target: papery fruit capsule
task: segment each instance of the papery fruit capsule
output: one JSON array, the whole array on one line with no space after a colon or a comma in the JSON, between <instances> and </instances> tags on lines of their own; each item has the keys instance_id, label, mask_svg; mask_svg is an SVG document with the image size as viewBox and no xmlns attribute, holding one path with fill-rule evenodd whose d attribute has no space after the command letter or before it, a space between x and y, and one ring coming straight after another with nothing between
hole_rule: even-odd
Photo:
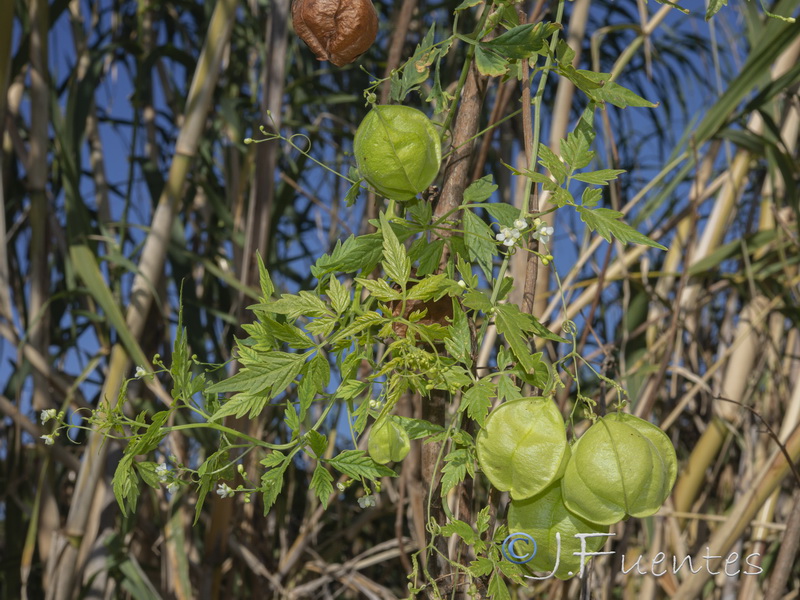
<instances>
[{"instance_id":1,"label":"papery fruit capsule","mask_svg":"<svg viewBox=\"0 0 800 600\"><path fill-rule=\"evenodd\" d=\"M534 571L554 572L557 578L566 579L580 573L581 564L586 562L591 554L598 551L605 543L607 536L593 534L607 534L610 527L589 522L569 512L563 502L560 484L556 482L541 493L528 499L511 501L508 512L508 526L510 533L521 532L530 535L536 542L536 554L524 566ZM585 534L585 547L582 555L581 538L575 534Z\"/></svg>"},{"instance_id":2,"label":"papery fruit capsule","mask_svg":"<svg viewBox=\"0 0 800 600\"><path fill-rule=\"evenodd\" d=\"M370 432L368 443L369 456L378 463L383 464L402 461L407 455L410 450L410 439L405 429L390 417L378 420Z\"/></svg>"},{"instance_id":3,"label":"papery fruit capsule","mask_svg":"<svg viewBox=\"0 0 800 600\"><path fill-rule=\"evenodd\" d=\"M295 0L292 4L292 17L296 33L309 47L319 60L327 60L337 66L342 66L353 62L370 47L376 38L378 27L378 17L371 0Z\"/></svg>"},{"instance_id":4,"label":"papery fruit capsule","mask_svg":"<svg viewBox=\"0 0 800 600\"><path fill-rule=\"evenodd\" d=\"M534 397L504 403L490 413L476 439L477 457L482 470L494 487L501 491L508 491L513 499L525 499L539 493L562 475L570 456L570 448L567 442L564 422L555 404L548 398Z\"/></svg>"},{"instance_id":5,"label":"papery fruit capsule","mask_svg":"<svg viewBox=\"0 0 800 600\"><path fill-rule=\"evenodd\" d=\"M604 416L588 429L572 448L572 454L562 480L562 493L566 507L575 514L591 522L610 525L630 516L643 517L656 513L670 493L677 474L677 460L674 448L668 437L657 427L635 416L619 412Z\"/></svg>"},{"instance_id":6,"label":"papery fruit capsule","mask_svg":"<svg viewBox=\"0 0 800 600\"><path fill-rule=\"evenodd\" d=\"M439 172L441 160L441 144L437 130L424 113L411 107L388 105L377 105L370 111L359 126L354 139L354 153L360 173L378 192L388 198L400 201L409 200L429 187Z\"/></svg>"}]
</instances>

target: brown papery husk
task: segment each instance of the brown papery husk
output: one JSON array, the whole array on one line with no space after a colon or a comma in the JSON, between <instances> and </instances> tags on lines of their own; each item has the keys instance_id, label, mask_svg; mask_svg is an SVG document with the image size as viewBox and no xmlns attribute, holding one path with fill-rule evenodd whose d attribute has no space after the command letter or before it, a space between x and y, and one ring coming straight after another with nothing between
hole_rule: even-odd
<instances>
[{"instance_id":1,"label":"brown papery husk","mask_svg":"<svg viewBox=\"0 0 800 600\"><path fill-rule=\"evenodd\" d=\"M339 67L353 62L370 47L376 38L378 27L378 17L371 0L294 0L292 7L292 16L295 30L298 35L309 47L319 60L327 60Z\"/></svg>"}]
</instances>

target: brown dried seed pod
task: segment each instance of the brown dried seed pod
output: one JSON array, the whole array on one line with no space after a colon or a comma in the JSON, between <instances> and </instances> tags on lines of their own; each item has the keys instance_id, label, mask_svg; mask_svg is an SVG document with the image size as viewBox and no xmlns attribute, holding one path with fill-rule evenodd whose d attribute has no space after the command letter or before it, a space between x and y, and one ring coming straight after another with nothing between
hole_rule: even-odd
<instances>
[{"instance_id":1,"label":"brown dried seed pod","mask_svg":"<svg viewBox=\"0 0 800 600\"><path fill-rule=\"evenodd\" d=\"M319 60L328 60L338 67L351 63L368 49L376 38L378 27L378 17L371 0L294 0L292 6L292 15L295 31L314 53Z\"/></svg>"}]
</instances>

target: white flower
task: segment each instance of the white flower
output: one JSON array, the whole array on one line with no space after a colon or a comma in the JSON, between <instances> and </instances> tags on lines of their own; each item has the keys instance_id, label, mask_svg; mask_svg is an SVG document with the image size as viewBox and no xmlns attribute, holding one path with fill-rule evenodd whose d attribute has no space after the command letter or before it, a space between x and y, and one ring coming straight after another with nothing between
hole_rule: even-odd
<instances>
[{"instance_id":1,"label":"white flower","mask_svg":"<svg viewBox=\"0 0 800 600\"><path fill-rule=\"evenodd\" d=\"M526 221L522 219L516 219L513 224L513 227L518 230L523 229L525 229L527 225Z\"/></svg>"},{"instance_id":2,"label":"white flower","mask_svg":"<svg viewBox=\"0 0 800 600\"><path fill-rule=\"evenodd\" d=\"M540 222L535 231L533 232L532 236L539 241L544 244L548 244L550 239L554 232L554 227L548 226L546 222Z\"/></svg>"},{"instance_id":3,"label":"white flower","mask_svg":"<svg viewBox=\"0 0 800 600\"><path fill-rule=\"evenodd\" d=\"M342 482L338 482L337 485L337 487L340 492L344 492L346 488L344 484Z\"/></svg>"},{"instance_id":4,"label":"white flower","mask_svg":"<svg viewBox=\"0 0 800 600\"><path fill-rule=\"evenodd\" d=\"M45 445L49 446L54 444L55 441L53 433L48 435L43 435L39 437L43 440L44 440Z\"/></svg>"},{"instance_id":5,"label":"white flower","mask_svg":"<svg viewBox=\"0 0 800 600\"><path fill-rule=\"evenodd\" d=\"M179 486L177 482L173 481L167 485L167 491L171 494L173 494L178 490Z\"/></svg>"},{"instance_id":6,"label":"white flower","mask_svg":"<svg viewBox=\"0 0 800 600\"><path fill-rule=\"evenodd\" d=\"M467 288L466 287L466 282L462 279L457 282L457 285L463 289Z\"/></svg>"},{"instance_id":7,"label":"white flower","mask_svg":"<svg viewBox=\"0 0 800 600\"><path fill-rule=\"evenodd\" d=\"M139 366L137 366L135 373L135 377L138 378L146 377L147 373L143 367Z\"/></svg>"},{"instance_id":8,"label":"white flower","mask_svg":"<svg viewBox=\"0 0 800 600\"><path fill-rule=\"evenodd\" d=\"M168 478L168 469L166 464L162 463L156 467L155 471L158 476L161 483L165 483Z\"/></svg>"},{"instance_id":9,"label":"white flower","mask_svg":"<svg viewBox=\"0 0 800 600\"><path fill-rule=\"evenodd\" d=\"M223 483L218 485L216 492L221 498L226 498L234 496L234 491L227 483Z\"/></svg>"},{"instance_id":10,"label":"white flower","mask_svg":"<svg viewBox=\"0 0 800 600\"><path fill-rule=\"evenodd\" d=\"M57 418L57 409L48 409L41 412L40 416L42 425L46 423L50 420Z\"/></svg>"},{"instance_id":11,"label":"white flower","mask_svg":"<svg viewBox=\"0 0 800 600\"><path fill-rule=\"evenodd\" d=\"M496 240L502 242L505 246L510 247L514 245L517 242L521 235L520 231L516 228L502 227L500 231L496 236Z\"/></svg>"},{"instance_id":12,"label":"white flower","mask_svg":"<svg viewBox=\"0 0 800 600\"><path fill-rule=\"evenodd\" d=\"M376 506L377 502L375 494L366 495L358 498L358 503L361 508L367 508Z\"/></svg>"}]
</instances>

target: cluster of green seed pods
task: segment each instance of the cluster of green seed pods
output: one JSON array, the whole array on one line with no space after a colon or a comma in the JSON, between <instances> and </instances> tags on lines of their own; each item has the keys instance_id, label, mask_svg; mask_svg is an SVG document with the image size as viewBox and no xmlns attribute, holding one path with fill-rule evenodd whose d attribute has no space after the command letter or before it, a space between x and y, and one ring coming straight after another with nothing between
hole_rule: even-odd
<instances>
[{"instance_id":1,"label":"cluster of green seed pods","mask_svg":"<svg viewBox=\"0 0 800 600\"><path fill-rule=\"evenodd\" d=\"M476 440L478 463L493 486L511 495L508 517L509 531L529 534L538 542L537 552L528 566L537 571L554 571L557 577L565 579L579 572L581 557L600 548L605 540L604 536L586 538L585 553L572 554L581 550L576 533L592 534L608 532L610 526L628 517L644 517L656 513L672 490L677 472L677 457L670 439L657 427L633 415L615 412L599 419L570 447L561 415L551 400L543 398L525 398L502 404L490 414ZM556 533L560 534L560 543L556 544Z\"/></svg>"}]
</instances>

